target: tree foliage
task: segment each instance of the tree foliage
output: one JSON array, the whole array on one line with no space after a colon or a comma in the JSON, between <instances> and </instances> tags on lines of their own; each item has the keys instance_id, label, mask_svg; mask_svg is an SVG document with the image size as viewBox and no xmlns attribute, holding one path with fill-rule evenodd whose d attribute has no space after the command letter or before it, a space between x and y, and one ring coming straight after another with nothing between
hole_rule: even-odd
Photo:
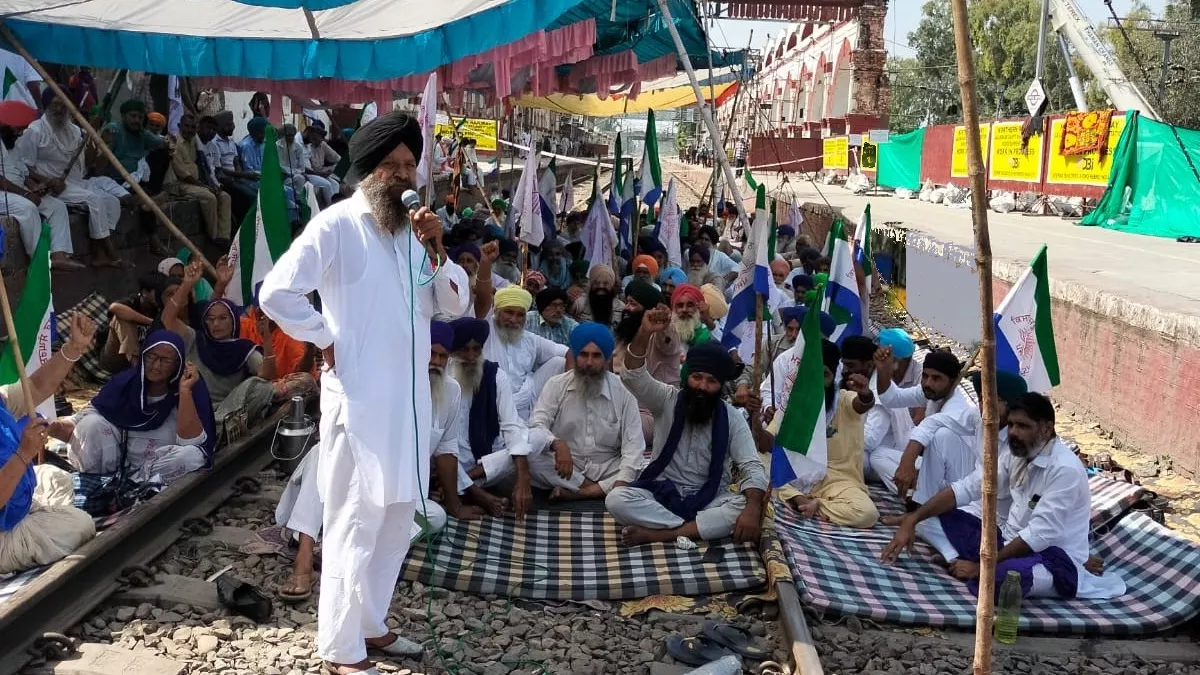
<instances>
[{"instance_id":1,"label":"tree foliage","mask_svg":"<svg viewBox=\"0 0 1200 675\"><path fill-rule=\"evenodd\" d=\"M1192 21L1189 0L1169 0L1162 14L1157 16L1143 3L1139 2L1123 17L1124 35L1117 28L1109 26L1102 32L1113 47L1119 62L1127 77L1139 87L1164 121L1192 128L1200 128L1200 22ZM1163 89L1166 97L1160 97L1160 85L1164 84L1162 76L1163 41L1156 37L1156 33L1178 33L1171 46L1171 58ZM1097 102L1108 103L1101 91L1096 93Z\"/></svg>"},{"instance_id":2,"label":"tree foliage","mask_svg":"<svg viewBox=\"0 0 1200 675\"><path fill-rule=\"evenodd\" d=\"M1200 22L1190 20L1190 0L1169 0L1162 16L1155 16L1144 3L1137 2L1125 20L1127 38L1100 16L1101 35L1111 44L1126 75L1141 89L1166 121L1200 129ZM975 49L976 89L982 114L987 118L1028 116L1023 98L1036 73L1039 0L969 0L968 17ZM922 8L922 19L907 39L916 56L889 60L888 69L893 89L891 114L893 130L902 131L929 124L961 122L961 105L949 0L927 0ZM1065 112L1077 108L1069 84L1067 66L1053 31L1047 33L1043 83L1048 99L1047 113ZM1072 57L1090 108L1110 106L1106 93L1078 57ZM1160 103L1158 94L1163 46L1154 31L1179 32L1172 45L1172 64L1166 77L1166 98Z\"/></svg>"}]
</instances>

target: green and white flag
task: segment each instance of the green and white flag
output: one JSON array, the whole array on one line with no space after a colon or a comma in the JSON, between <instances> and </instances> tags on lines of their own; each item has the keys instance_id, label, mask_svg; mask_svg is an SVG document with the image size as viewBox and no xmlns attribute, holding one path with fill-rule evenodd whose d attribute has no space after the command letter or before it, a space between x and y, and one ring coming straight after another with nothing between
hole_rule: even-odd
<instances>
[{"instance_id":1,"label":"green and white flag","mask_svg":"<svg viewBox=\"0 0 1200 675\"><path fill-rule=\"evenodd\" d=\"M287 249L291 241L291 231L287 211L287 204L278 156L275 151L276 131L268 124L265 134L263 157L259 190L256 202L247 214L234 239L229 255L229 262L237 269L224 297L243 306L253 304L259 286L276 261Z\"/></svg>"},{"instance_id":2,"label":"green and white flag","mask_svg":"<svg viewBox=\"0 0 1200 675\"><path fill-rule=\"evenodd\" d=\"M52 305L50 259L50 228L44 225L29 266L26 282L14 311L13 319L27 374L32 375L51 358L54 332L54 318ZM0 360L0 384L11 384L19 381L19 376L11 346L5 343ZM53 420L56 416L53 395L44 401L36 402L36 412L48 420Z\"/></svg>"},{"instance_id":3,"label":"green and white flag","mask_svg":"<svg viewBox=\"0 0 1200 675\"><path fill-rule=\"evenodd\" d=\"M828 451L827 446L823 351L819 309L815 304L808 307L794 348L799 354L799 362L794 371L794 381L782 383L787 398L779 403L783 411L776 432L771 461L771 485L776 488L795 482L802 488L810 488L826 476L827 471ZM817 288L818 298L824 290Z\"/></svg>"},{"instance_id":4,"label":"green and white flag","mask_svg":"<svg viewBox=\"0 0 1200 675\"><path fill-rule=\"evenodd\" d=\"M656 204L663 193L663 185L656 130L654 110L649 110L647 116L646 136L640 172L638 180L639 198L652 212Z\"/></svg>"},{"instance_id":5,"label":"green and white flag","mask_svg":"<svg viewBox=\"0 0 1200 675\"><path fill-rule=\"evenodd\" d=\"M1029 391L1045 393L1060 383L1060 372L1053 329L1046 246L1044 244L1027 269L1000 304L994 315L996 342L996 370L1020 375L1026 381Z\"/></svg>"},{"instance_id":6,"label":"green and white flag","mask_svg":"<svg viewBox=\"0 0 1200 675\"><path fill-rule=\"evenodd\" d=\"M9 101L19 101L37 109L38 105L25 83L9 68L5 66L3 75L2 86L0 89L0 100Z\"/></svg>"}]
</instances>

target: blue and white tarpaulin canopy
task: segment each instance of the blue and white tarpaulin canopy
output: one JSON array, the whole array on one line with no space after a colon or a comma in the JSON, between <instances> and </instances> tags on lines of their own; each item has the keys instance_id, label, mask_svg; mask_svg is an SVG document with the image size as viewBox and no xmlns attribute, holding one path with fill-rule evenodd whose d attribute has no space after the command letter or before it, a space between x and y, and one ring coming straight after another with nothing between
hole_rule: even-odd
<instances>
[{"instance_id":1,"label":"blue and white tarpaulin canopy","mask_svg":"<svg viewBox=\"0 0 1200 675\"><path fill-rule=\"evenodd\" d=\"M0 18L36 59L57 63L135 70L183 76L219 76L282 79L337 78L347 80L374 81L419 74L520 39L547 26L582 0L63 0L0 0Z\"/></svg>"}]
</instances>

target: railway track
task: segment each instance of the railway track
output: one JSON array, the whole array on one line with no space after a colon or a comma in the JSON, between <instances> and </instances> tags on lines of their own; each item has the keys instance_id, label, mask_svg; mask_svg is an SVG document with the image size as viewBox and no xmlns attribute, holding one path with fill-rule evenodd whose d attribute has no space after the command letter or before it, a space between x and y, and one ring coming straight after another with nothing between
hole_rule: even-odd
<instances>
[{"instance_id":1,"label":"railway track","mask_svg":"<svg viewBox=\"0 0 1200 675\"><path fill-rule=\"evenodd\" d=\"M123 585L122 579L127 573L152 562L185 533L184 527L191 519L207 516L232 496L252 486L245 480L271 464L270 442L276 425L273 418L245 438L218 453L212 470L188 475L149 501L142 504L63 561L53 566L19 591L0 607L0 675L14 675L39 655L51 657L65 653L69 644L62 637L63 632L77 624Z\"/></svg>"}]
</instances>

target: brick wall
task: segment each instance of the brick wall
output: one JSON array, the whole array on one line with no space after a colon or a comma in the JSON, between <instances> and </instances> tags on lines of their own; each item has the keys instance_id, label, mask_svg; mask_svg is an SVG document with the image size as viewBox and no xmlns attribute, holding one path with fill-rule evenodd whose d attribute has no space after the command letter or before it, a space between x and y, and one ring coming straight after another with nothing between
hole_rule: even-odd
<instances>
[{"instance_id":1,"label":"brick wall","mask_svg":"<svg viewBox=\"0 0 1200 675\"><path fill-rule=\"evenodd\" d=\"M850 113L875 119L878 125L870 128L887 128L891 95L890 81L884 73L887 55L884 30L888 7L886 0L881 0L875 4L866 4L860 10L857 46L853 55L853 98Z\"/></svg>"},{"instance_id":2,"label":"brick wall","mask_svg":"<svg viewBox=\"0 0 1200 675\"><path fill-rule=\"evenodd\" d=\"M1200 436L1195 432L1200 426L1200 347L1170 338L1162 333L1133 326L1115 317L1105 316L1070 302L1054 299L1052 312L1063 383L1052 392L1055 399L1094 416L1119 440L1147 454L1171 456L1176 469L1193 476L1200 475ZM994 298L1003 298L1011 287L1007 281L995 280L993 284Z\"/></svg>"}]
</instances>

